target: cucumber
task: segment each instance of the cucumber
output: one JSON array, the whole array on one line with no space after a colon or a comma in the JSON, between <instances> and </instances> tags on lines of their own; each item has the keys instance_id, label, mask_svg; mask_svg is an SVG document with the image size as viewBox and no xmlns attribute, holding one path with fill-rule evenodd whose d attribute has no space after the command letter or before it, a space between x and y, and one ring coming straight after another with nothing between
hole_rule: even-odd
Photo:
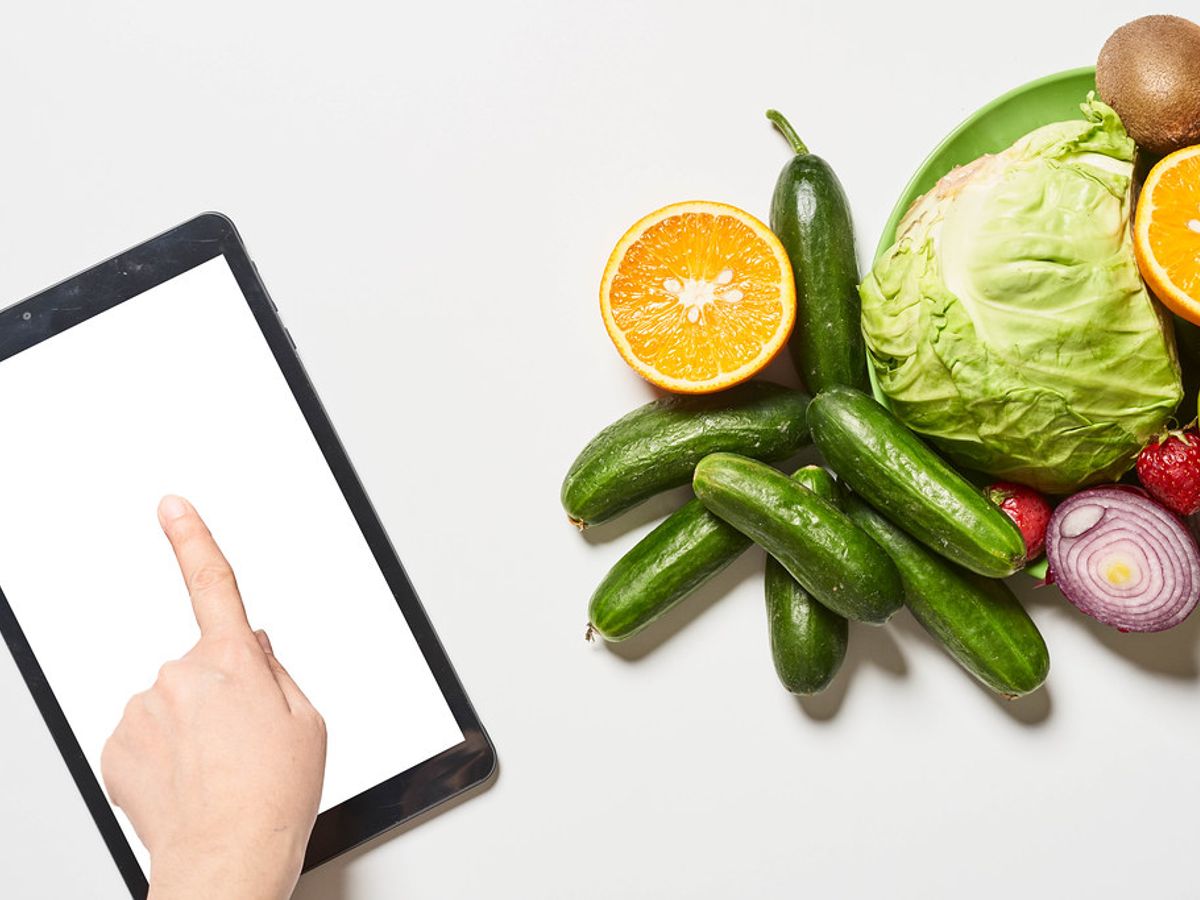
<instances>
[{"instance_id":1,"label":"cucumber","mask_svg":"<svg viewBox=\"0 0 1200 900\"><path fill-rule=\"evenodd\" d=\"M751 545L750 539L708 511L698 499L693 499L669 516L640 541L615 564L595 591L589 603L589 629L607 641L616 642L631 637L663 615L727 566ZM798 479L812 477L809 470L817 467L807 467L793 476ZM834 491L836 487L826 471L819 470Z\"/></svg>"},{"instance_id":2,"label":"cucumber","mask_svg":"<svg viewBox=\"0 0 1200 900\"><path fill-rule=\"evenodd\" d=\"M824 160L809 152L782 114L772 110L766 114L787 139L796 153L779 175L771 203L770 226L784 246L792 266L796 293L796 321L788 347L805 385L813 394L839 384L869 391L866 352L860 324L861 304L857 288L859 280L852 222L847 199L837 176Z\"/></svg>"},{"instance_id":3,"label":"cucumber","mask_svg":"<svg viewBox=\"0 0 1200 900\"><path fill-rule=\"evenodd\" d=\"M906 604L916 619L969 672L994 691L1012 698L1028 694L1043 684L1049 671L1049 652L1038 628L1004 582L980 576L954 565L930 551L855 496L846 497L843 504L851 519L875 539L890 555L903 579Z\"/></svg>"},{"instance_id":4,"label":"cucumber","mask_svg":"<svg viewBox=\"0 0 1200 900\"><path fill-rule=\"evenodd\" d=\"M693 482L695 493L708 509L745 534L774 556L805 589L832 611L855 620L877 623L885 622L902 604L902 589L898 573L886 553L831 503L769 466L732 453L716 453L704 458L696 467Z\"/></svg>"},{"instance_id":5,"label":"cucumber","mask_svg":"<svg viewBox=\"0 0 1200 900\"><path fill-rule=\"evenodd\" d=\"M726 450L765 460L783 460L810 442L805 413L809 400L806 394L766 382L752 382L715 395L663 398L642 406L601 431L575 459L562 485L561 500L571 522L581 528L604 521L659 492L688 483L698 461L711 452Z\"/></svg>"},{"instance_id":6,"label":"cucumber","mask_svg":"<svg viewBox=\"0 0 1200 900\"><path fill-rule=\"evenodd\" d=\"M841 666L846 652L848 637L848 621L817 602L773 557L767 556L764 584L772 658L779 680L788 691L795 694L814 694L826 688ZM837 485L825 470L815 466L807 466L795 473L792 478L836 506L840 501Z\"/></svg>"},{"instance_id":7,"label":"cucumber","mask_svg":"<svg viewBox=\"0 0 1200 900\"><path fill-rule=\"evenodd\" d=\"M750 546L751 540L708 511L698 499L693 499L667 518L641 540L614 565L594 593L589 603L589 628L608 641L621 641L638 633L727 566Z\"/></svg>"},{"instance_id":8,"label":"cucumber","mask_svg":"<svg viewBox=\"0 0 1200 900\"><path fill-rule=\"evenodd\" d=\"M830 467L861 497L924 544L954 562L984 576L999 578L1013 574L1025 565L1025 545L1020 531L1008 516L940 458L890 412L871 397L848 387L833 387L824 392L809 405L808 419L814 440Z\"/></svg>"}]
</instances>

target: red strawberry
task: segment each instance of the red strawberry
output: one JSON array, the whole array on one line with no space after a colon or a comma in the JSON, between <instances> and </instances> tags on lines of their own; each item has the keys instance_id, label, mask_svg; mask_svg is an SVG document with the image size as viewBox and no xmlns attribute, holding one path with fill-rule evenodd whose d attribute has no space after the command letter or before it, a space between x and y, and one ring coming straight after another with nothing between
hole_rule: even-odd
<instances>
[{"instance_id":1,"label":"red strawberry","mask_svg":"<svg viewBox=\"0 0 1200 900\"><path fill-rule=\"evenodd\" d=\"M1052 506L1042 494L1024 485L1004 481L991 484L985 492L989 499L1000 507L1017 525L1023 537L1027 550L1026 559L1031 562L1043 553L1047 525L1052 513Z\"/></svg>"},{"instance_id":2,"label":"red strawberry","mask_svg":"<svg viewBox=\"0 0 1200 900\"><path fill-rule=\"evenodd\" d=\"M1137 463L1137 473L1140 481L1150 495L1160 503L1180 515L1186 517L1200 510L1200 435L1194 427L1188 430L1166 432L1141 450Z\"/></svg>"}]
</instances>

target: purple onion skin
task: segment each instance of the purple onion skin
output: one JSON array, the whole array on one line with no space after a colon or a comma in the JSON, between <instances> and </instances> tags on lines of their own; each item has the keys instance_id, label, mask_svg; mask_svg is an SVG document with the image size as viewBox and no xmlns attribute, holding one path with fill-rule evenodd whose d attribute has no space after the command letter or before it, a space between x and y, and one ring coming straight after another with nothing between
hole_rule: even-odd
<instances>
[{"instance_id":1,"label":"purple onion skin","mask_svg":"<svg viewBox=\"0 0 1200 900\"><path fill-rule=\"evenodd\" d=\"M1115 485L1091 488L1066 499L1055 509L1047 528L1046 548L1051 577L1067 599L1084 613L1123 632L1155 632L1170 629L1188 617L1200 601L1200 551L1196 539L1180 519L1139 491ZM1127 585L1114 585L1101 575L1101 565L1132 559L1131 580Z\"/></svg>"}]
</instances>

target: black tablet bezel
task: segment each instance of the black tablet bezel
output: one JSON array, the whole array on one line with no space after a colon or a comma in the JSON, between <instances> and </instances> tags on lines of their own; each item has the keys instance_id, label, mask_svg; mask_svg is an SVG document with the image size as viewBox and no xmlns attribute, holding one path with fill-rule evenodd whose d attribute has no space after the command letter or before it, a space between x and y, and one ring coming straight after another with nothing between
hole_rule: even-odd
<instances>
[{"instance_id":1,"label":"black tablet bezel","mask_svg":"<svg viewBox=\"0 0 1200 900\"><path fill-rule=\"evenodd\" d=\"M205 213L0 312L0 362L222 254L226 259L267 342L465 738L463 742L320 814L307 849L304 868L308 869L489 780L496 768L495 752L313 388L288 334L230 218L218 213ZM0 631L130 891L139 900L149 892L146 877L118 823L96 773L88 763L5 596L0 587Z\"/></svg>"}]
</instances>

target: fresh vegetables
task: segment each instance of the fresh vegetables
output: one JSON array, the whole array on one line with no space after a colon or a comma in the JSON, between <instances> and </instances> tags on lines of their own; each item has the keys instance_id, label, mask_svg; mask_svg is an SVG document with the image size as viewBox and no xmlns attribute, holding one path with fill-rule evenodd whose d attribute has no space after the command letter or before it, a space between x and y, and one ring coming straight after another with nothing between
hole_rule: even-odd
<instances>
[{"instance_id":1,"label":"fresh vegetables","mask_svg":"<svg viewBox=\"0 0 1200 900\"><path fill-rule=\"evenodd\" d=\"M789 262L781 243L762 222L744 211L724 204L697 201L671 205L643 217L624 234L611 254L601 282L600 303L606 329L623 358L640 375L660 387L683 393L707 393L727 388L749 378L768 364L788 339L795 317L794 283Z\"/></svg>"},{"instance_id":2,"label":"fresh vegetables","mask_svg":"<svg viewBox=\"0 0 1200 900\"><path fill-rule=\"evenodd\" d=\"M775 558L768 555L765 563L764 584L771 654L777 676L785 689L794 694L807 695L818 693L826 688L840 669L847 650L849 626L847 620L818 602L787 571Z\"/></svg>"},{"instance_id":3,"label":"fresh vegetables","mask_svg":"<svg viewBox=\"0 0 1200 900\"><path fill-rule=\"evenodd\" d=\"M1176 16L1152 15L1137 19L1117 29L1102 46L1096 65L1096 83L1101 96L1121 117L1129 133L1140 146L1157 155L1166 154L1185 146L1200 143L1200 25Z\"/></svg>"},{"instance_id":4,"label":"fresh vegetables","mask_svg":"<svg viewBox=\"0 0 1200 900\"><path fill-rule=\"evenodd\" d=\"M1192 323L1200 323L1200 145L1177 151L1156 164L1145 179L1139 198L1134 231L1134 247L1141 272L1155 296L1179 316Z\"/></svg>"},{"instance_id":5,"label":"fresh vegetables","mask_svg":"<svg viewBox=\"0 0 1200 900\"><path fill-rule=\"evenodd\" d=\"M750 546L750 540L707 510L699 500L693 499L663 521L618 561L593 594L589 606L589 627L608 641L619 641L633 636L726 567Z\"/></svg>"},{"instance_id":6,"label":"fresh vegetables","mask_svg":"<svg viewBox=\"0 0 1200 900\"><path fill-rule=\"evenodd\" d=\"M946 175L911 206L860 287L848 204L837 178L774 110L767 114L796 152L777 179L771 207L773 234L749 213L699 201L666 207L634 224L613 250L600 289L605 328L627 362L649 381L681 394L721 392L759 372L788 338L796 366L814 399L772 384L739 385L720 398L663 399L638 410L601 432L576 460L563 485L562 504L580 527L605 520L657 492L691 480L695 495L618 560L591 599L589 632L619 642L646 627L756 542L768 552L764 581L772 659L786 689L803 695L827 687L847 655L848 618L881 624L903 604L964 668L1001 695L1016 697L1037 689L1048 675L1049 656L1041 633L1001 579L1024 567L1057 583L1078 608L1123 630L1159 630L1180 623L1200 601L1200 548L1172 510L1200 527L1200 431L1165 432L1183 393L1172 323L1149 290L1177 313L1176 327L1200 323L1200 145L1179 150L1149 171L1131 230L1134 135L1151 151L1200 128L1199 27L1171 17L1149 17L1117 32L1100 55L1100 90L1127 116L1128 134L1113 109L1088 94L1081 119L1052 122ZM1012 93L933 154L912 184L930 184L949 158L965 158L1061 102L1063 84L1083 94L1080 71ZM790 479L762 461L788 457L811 438L847 489L817 465L802 468ZM1091 488L1053 505L1043 493L1062 494L1124 475L1135 463L1147 493L1132 487ZM981 491L950 465L1002 478Z\"/></svg>"},{"instance_id":7,"label":"fresh vegetables","mask_svg":"<svg viewBox=\"0 0 1200 900\"><path fill-rule=\"evenodd\" d=\"M889 521L853 495L844 501L848 515L889 553L903 579L906 604L919 623L967 670L991 689L1014 698L1034 691L1045 681L1049 668L1049 655L1044 640L1033 621L1003 582L984 578L955 566L924 548L898 526Z\"/></svg>"},{"instance_id":8,"label":"fresh vegetables","mask_svg":"<svg viewBox=\"0 0 1200 900\"><path fill-rule=\"evenodd\" d=\"M1084 613L1121 631L1155 632L1171 628L1185 619L1195 608L1200 597L1200 553L1195 540L1178 518L1133 488L1114 486L1088 489L1063 501L1057 508L1048 527L1046 549L1052 577L1066 598Z\"/></svg>"},{"instance_id":9,"label":"fresh vegetables","mask_svg":"<svg viewBox=\"0 0 1200 900\"><path fill-rule=\"evenodd\" d=\"M787 571L775 558L768 555L765 566L764 585L771 653L777 675L785 688L794 694L812 694L823 690L835 676L845 656L848 640L848 621L815 600ZM840 508L841 498L837 486L827 471L817 466L806 466L791 477L821 498Z\"/></svg>"},{"instance_id":10,"label":"fresh vegetables","mask_svg":"<svg viewBox=\"0 0 1200 900\"><path fill-rule=\"evenodd\" d=\"M1153 498L1180 516L1187 517L1200 510L1200 432L1193 428L1184 431L1166 432L1150 443L1140 453L1137 464L1137 474L1142 485Z\"/></svg>"},{"instance_id":11,"label":"fresh vegetables","mask_svg":"<svg viewBox=\"0 0 1200 900\"><path fill-rule=\"evenodd\" d=\"M852 223L847 199L837 176L825 161L808 150L786 119L773 109L766 114L790 143L794 154L778 177L771 204L770 225L787 251L795 281L796 325L789 343L790 352L806 387L814 394L838 383L869 391L865 351L860 322L860 302L857 291L858 271Z\"/></svg>"},{"instance_id":12,"label":"fresh vegetables","mask_svg":"<svg viewBox=\"0 0 1200 900\"><path fill-rule=\"evenodd\" d=\"M714 453L696 465L692 489L708 509L747 535L785 566L789 573L822 604L846 618L873 623L885 622L902 603L900 579L887 554L839 510L817 494L765 464L731 453Z\"/></svg>"},{"instance_id":13,"label":"fresh vegetables","mask_svg":"<svg viewBox=\"0 0 1200 900\"><path fill-rule=\"evenodd\" d=\"M861 287L864 334L878 384L902 423L928 437L956 463L1055 494L1118 477L1131 466L1144 443L1162 428L1181 398L1180 376L1170 329L1141 283L1128 229L1133 145L1113 110L1094 99L1083 104L1084 119L1051 124L1033 131L999 154L987 155L951 172L914 204L899 226L895 243L881 256Z\"/></svg>"},{"instance_id":14,"label":"fresh vegetables","mask_svg":"<svg viewBox=\"0 0 1200 900\"><path fill-rule=\"evenodd\" d=\"M1044 550L1046 528L1053 510L1046 498L1029 487L1010 482L995 482L985 489L985 496L1002 510L1018 527L1025 543L1027 560L1034 560L1041 556Z\"/></svg>"},{"instance_id":15,"label":"fresh vegetables","mask_svg":"<svg viewBox=\"0 0 1200 900\"><path fill-rule=\"evenodd\" d=\"M1017 571L1025 562L1026 547L1019 529L1009 518L934 453L873 398L849 388L835 387L820 394L808 407L808 421L814 441L838 476L871 504L927 546L951 560L985 576L1004 577Z\"/></svg>"},{"instance_id":16,"label":"fresh vegetables","mask_svg":"<svg viewBox=\"0 0 1200 900\"><path fill-rule=\"evenodd\" d=\"M561 502L571 521L581 528L604 521L659 492L687 483L697 462L712 451L727 450L769 461L786 458L810 442L805 415L808 396L764 381L739 387L715 397L665 398L644 405L601 431L575 459L562 485Z\"/></svg>"}]
</instances>

